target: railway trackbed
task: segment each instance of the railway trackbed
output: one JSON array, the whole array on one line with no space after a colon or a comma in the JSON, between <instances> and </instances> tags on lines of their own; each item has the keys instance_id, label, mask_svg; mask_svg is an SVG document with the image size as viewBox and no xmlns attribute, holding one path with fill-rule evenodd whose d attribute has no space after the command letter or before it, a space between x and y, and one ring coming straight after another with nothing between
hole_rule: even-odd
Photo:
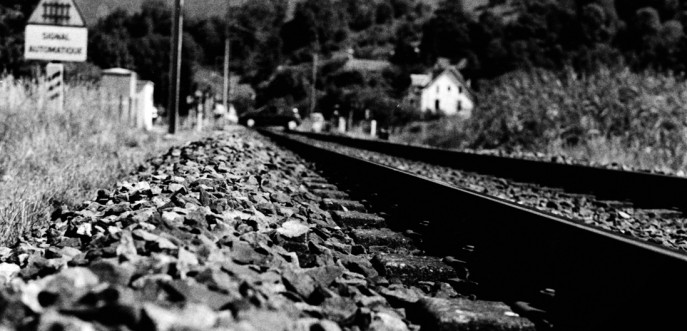
<instances>
[{"instance_id":1,"label":"railway trackbed","mask_svg":"<svg viewBox=\"0 0 687 331\"><path fill-rule=\"evenodd\" d=\"M392 216L371 208L371 201L357 200L315 170L315 165L256 134L235 126L230 132L214 134L206 139L173 148L141 165L129 178L110 189L100 189L92 201L55 211L47 228L37 228L14 247L0 247L0 325L2 330L243 330L247 331L358 330L382 331L455 330L531 330L549 328L546 312L522 302L509 303L497 290L493 296L471 276L472 247L467 245L451 256L433 255L421 234L428 224L422 219L416 233L393 231Z\"/></svg>"},{"instance_id":2,"label":"railway trackbed","mask_svg":"<svg viewBox=\"0 0 687 331\"><path fill-rule=\"evenodd\" d=\"M687 251L687 216L684 212L686 205L683 198L687 193L687 179L656 174L590 167L467 153L335 136L312 134L300 134L305 137L316 139L318 145L361 158L501 199L599 228L678 250Z\"/></svg>"},{"instance_id":3,"label":"railway trackbed","mask_svg":"<svg viewBox=\"0 0 687 331\"><path fill-rule=\"evenodd\" d=\"M423 247L429 255L462 257L469 246L470 279L479 284L478 297L485 299L495 297L510 302L537 297L538 293L556 292L547 309L546 318L558 330L664 328L682 324L680 300L687 295L687 256L677 250L684 249L682 203L687 181L674 177L563 165L544 166L541 162L511 159L498 164L493 156L468 155L432 149L412 148L380 142L348 141L352 146L368 148L367 152L346 152L347 147L340 145L333 150L331 144L309 139L312 135L291 135L263 130L264 134L316 164L325 173L339 179L339 184L383 211L395 231L409 231L422 237ZM489 175L498 185L487 184L456 170L474 172L478 170ZM390 156L382 157L373 153L382 151L395 157L408 157L392 163ZM593 217L575 217L587 208ZM329 137L329 141L343 142L347 138ZM494 178L507 175L509 180Z\"/></svg>"}]
</instances>

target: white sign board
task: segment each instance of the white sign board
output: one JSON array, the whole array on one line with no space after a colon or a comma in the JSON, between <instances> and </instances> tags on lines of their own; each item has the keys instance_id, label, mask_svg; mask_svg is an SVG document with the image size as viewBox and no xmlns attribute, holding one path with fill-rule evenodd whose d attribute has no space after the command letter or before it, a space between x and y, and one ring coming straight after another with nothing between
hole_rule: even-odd
<instances>
[{"instance_id":1,"label":"white sign board","mask_svg":"<svg viewBox=\"0 0 687 331\"><path fill-rule=\"evenodd\" d=\"M45 25L28 25L26 28L25 45L25 59L30 60L63 61L66 62L85 62L87 58L88 32L87 28L77 27L69 27Z\"/></svg>"},{"instance_id":2,"label":"white sign board","mask_svg":"<svg viewBox=\"0 0 687 331\"><path fill-rule=\"evenodd\" d=\"M41 0L30 17L25 32L25 59L30 60L60 61L69 62L86 62L87 56L88 32L81 14L73 0Z\"/></svg>"}]
</instances>

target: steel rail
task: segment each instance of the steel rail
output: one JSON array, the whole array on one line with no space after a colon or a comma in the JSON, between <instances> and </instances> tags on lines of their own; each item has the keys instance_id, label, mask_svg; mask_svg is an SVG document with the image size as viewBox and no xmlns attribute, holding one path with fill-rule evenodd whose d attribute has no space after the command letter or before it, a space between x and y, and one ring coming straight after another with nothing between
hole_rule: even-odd
<instances>
[{"instance_id":1,"label":"steel rail","mask_svg":"<svg viewBox=\"0 0 687 331\"><path fill-rule=\"evenodd\" d=\"M546 186L562 188L569 192L591 194L600 199L630 201L640 208L676 208L687 212L687 178L645 172L627 171L588 166L540 161L501 156L478 154L430 147L393 143L377 140L358 139L344 136L301 132L290 132L314 139L337 143L351 147L368 150L413 160L450 167L456 169L507 178L519 181L540 184Z\"/></svg>"},{"instance_id":2,"label":"steel rail","mask_svg":"<svg viewBox=\"0 0 687 331\"><path fill-rule=\"evenodd\" d=\"M293 139L282 133L262 130L263 134L327 171L353 173L356 182L378 192L381 196L400 205L407 221L428 220L430 225L423 235L430 251L448 255L459 250L460 243L473 243L477 250L470 268L476 270L480 285L490 289L483 297L516 300L536 290L551 288L556 290L552 317L557 330L665 329L687 324L684 319L684 307L680 304L687 296L687 256L652 244L584 225L578 222L520 206L500 199L455 187L386 166L325 149Z\"/></svg>"}]
</instances>

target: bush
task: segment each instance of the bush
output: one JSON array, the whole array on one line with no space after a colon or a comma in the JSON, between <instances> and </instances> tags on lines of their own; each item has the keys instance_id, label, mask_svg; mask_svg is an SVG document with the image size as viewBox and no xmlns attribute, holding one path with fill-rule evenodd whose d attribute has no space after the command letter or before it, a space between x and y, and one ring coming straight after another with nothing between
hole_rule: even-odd
<instances>
[{"instance_id":1,"label":"bush","mask_svg":"<svg viewBox=\"0 0 687 331\"><path fill-rule=\"evenodd\" d=\"M406 135L405 140L455 148L499 149L570 154L582 159L626 162L632 165L648 168L661 167L677 171L687 167L687 128L686 124L687 112L687 83L682 76L662 75L651 72L634 73L626 69L605 69L588 75L580 75L570 70L560 73L556 73L540 70L512 73L490 83L479 93L479 101L472 118L464 122L454 119L444 119L431 124L424 137ZM614 160L608 159L609 155L614 155Z\"/></svg>"}]
</instances>

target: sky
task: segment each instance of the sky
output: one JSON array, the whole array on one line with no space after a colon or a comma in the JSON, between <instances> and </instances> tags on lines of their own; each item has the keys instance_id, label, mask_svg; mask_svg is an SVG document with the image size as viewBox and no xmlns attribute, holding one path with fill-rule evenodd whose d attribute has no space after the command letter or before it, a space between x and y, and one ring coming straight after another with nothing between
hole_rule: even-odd
<instances>
[{"instance_id":1,"label":"sky","mask_svg":"<svg viewBox=\"0 0 687 331\"><path fill-rule=\"evenodd\" d=\"M88 25L92 25L96 23L98 19L105 16L110 12L118 8L124 8L132 12L138 11L145 0L75 0L81 11ZM190 15L204 17L220 15L226 11L227 0L187 0L185 3L185 8ZM488 2L488 0L465 0L465 6L469 9ZM434 5L442 0L423 0ZM234 3L240 3L248 0L229 0ZM166 0L170 5L174 3L174 0ZM295 2L299 0L291 0Z\"/></svg>"},{"instance_id":2,"label":"sky","mask_svg":"<svg viewBox=\"0 0 687 331\"><path fill-rule=\"evenodd\" d=\"M95 24L99 18L106 16L110 12L118 8L124 8L132 12L140 10L141 4L146 0L75 0L83 15L89 25ZM215 15L226 11L226 1L222 0L193 0L189 1L185 1L185 8L190 15L195 16L206 16ZM167 0L168 3L173 4L174 0ZM239 0L231 0L235 2Z\"/></svg>"}]
</instances>

